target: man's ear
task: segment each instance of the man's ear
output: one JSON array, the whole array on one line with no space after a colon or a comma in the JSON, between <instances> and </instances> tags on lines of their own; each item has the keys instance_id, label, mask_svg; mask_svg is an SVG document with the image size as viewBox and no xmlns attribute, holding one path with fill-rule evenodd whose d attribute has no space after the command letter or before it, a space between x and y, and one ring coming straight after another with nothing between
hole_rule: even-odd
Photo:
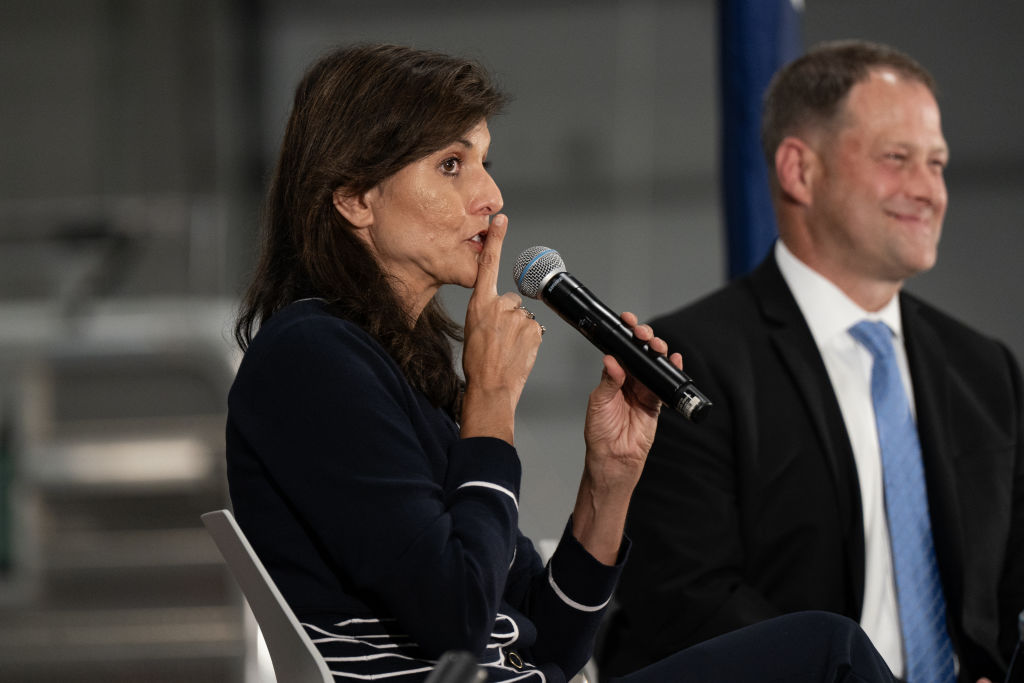
<instances>
[{"instance_id":1,"label":"man's ear","mask_svg":"<svg viewBox=\"0 0 1024 683\"><path fill-rule=\"evenodd\" d=\"M349 194L343 186L334 190L332 197L334 208L356 228L365 228L371 226L374 218L372 205L369 200L370 191L359 194Z\"/></svg>"},{"instance_id":2,"label":"man's ear","mask_svg":"<svg viewBox=\"0 0 1024 683\"><path fill-rule=\"evenodd\" d=\"M775 157L775 169L777 181L784 196L801 205L810 205L812 198L812 191L813 183L817 177L817 168L818 158L816 152L806 143L798 138L790 136L783 139L776 150Z\"/></svg>"}]
</instances>

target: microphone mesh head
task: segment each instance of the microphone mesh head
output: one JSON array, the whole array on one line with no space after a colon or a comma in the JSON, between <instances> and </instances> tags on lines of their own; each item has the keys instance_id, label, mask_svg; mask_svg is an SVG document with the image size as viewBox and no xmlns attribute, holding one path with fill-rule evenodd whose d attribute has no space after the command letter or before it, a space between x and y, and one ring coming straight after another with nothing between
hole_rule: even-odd
<instances>
[{"instance_id":1,"label":"microphone mesh head","mask_svg":"<svg viewBox=\"0 0 1024 683\"><path fill-rule=\"evenodd\" d=\"M526 249L514 260L513 275L519 292L524 296L535 299L539 298L542 288L552 276L558 273L565 272L565 264L558 252L552 249L542 246L534 246Z\"/></svg>"}]
</instances>

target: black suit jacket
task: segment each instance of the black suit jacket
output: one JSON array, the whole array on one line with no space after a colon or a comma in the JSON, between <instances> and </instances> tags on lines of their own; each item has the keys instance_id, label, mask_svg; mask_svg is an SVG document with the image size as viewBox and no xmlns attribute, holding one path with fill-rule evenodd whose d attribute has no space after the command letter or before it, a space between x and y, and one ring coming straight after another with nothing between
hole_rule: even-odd
<instances>
[{"instance_id":1,"label":"black suit jacket","mask_svg":"<svg viewBox=\"0 0 1024 683\"><path fill-rule=\"evenodd\" d=\"M704 299L652 323L657 333L683 354L686 371L715 404L705 422L694 426L671 411L663 411L654 447L633 500L627 529L635 544L618 591L618 610L609 624L599 660L602 674L623 674L702 640L779 614L808 609L824 609L859 619L864 591L864 536L858 479L849 438L823 362L808 326L771 256L756 271ZM904 292L901 307L918 418L935 543L948 605L948 623L961 666L961 680L973 682L983 674L1000 681L1016 639L1016 613L1024 608L1024 454L1021 375L1012 355L1002 344L981 335Z\"/></svg>"}]
</instances>

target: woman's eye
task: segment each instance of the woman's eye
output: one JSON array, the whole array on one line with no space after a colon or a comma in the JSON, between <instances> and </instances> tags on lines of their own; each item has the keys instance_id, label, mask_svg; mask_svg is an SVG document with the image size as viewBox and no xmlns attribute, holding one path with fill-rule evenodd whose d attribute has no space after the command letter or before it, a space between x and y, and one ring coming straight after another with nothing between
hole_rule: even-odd
<instances>
[{"instance_id":1,"label":"woman's eye","mask_svg":"<svg viewBox=\"0 0 1024 683\"><path fill-rule=\"evenodd\" d=\"M443 173L447 175L455 175L459 172L461 161L456 157L451 157L441 162L440 167Z\"/></svg>"}]
</instances>

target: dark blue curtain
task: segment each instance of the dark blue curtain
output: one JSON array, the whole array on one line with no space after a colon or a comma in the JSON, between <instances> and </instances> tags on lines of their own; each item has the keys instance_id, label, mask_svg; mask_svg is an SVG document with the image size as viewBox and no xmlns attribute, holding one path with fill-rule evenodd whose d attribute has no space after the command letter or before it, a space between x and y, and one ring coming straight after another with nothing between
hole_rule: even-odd
<instances>
[{"instance_id":1,"label":"dark blue curtain","mask_svg":"<svg viewBox=\"0 0 1024 683\"><path fill-rule=\"evenodd\" d=\"M779 67L802 53L800 18L803 3L796 0L719 0L719 75L722 119L720 149L724 211L727 233L728 278L732 279L749 271L762 260L775 240L777 230L769 196L767 169L761 150L759 132L763 93L771 77Z\"/></svg>"}]
</instances>

